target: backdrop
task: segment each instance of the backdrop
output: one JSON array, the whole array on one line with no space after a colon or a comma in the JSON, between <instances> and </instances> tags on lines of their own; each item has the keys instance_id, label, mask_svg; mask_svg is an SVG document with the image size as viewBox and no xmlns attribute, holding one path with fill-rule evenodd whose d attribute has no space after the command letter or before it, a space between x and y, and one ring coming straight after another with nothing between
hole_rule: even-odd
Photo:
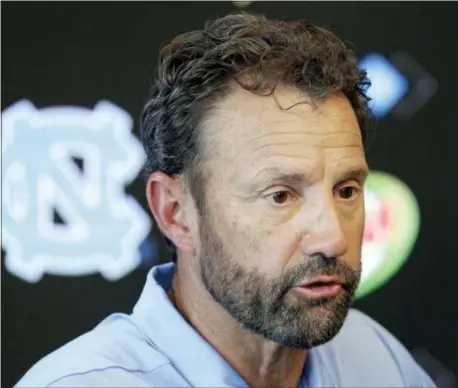
<instances>
[{"instance_id":1,"label":"backdrop","mask_svg":"<svg viewBox=\"0 0 458 388\"><path fill-rule=\"evenodd\" d=\"M139 113L147 95L150 75L155 68L159 46L177 34L202 27L204 21L238 9L232 2L132 2L51 2L45 3L9 2L2 6L2 386L12 386L31 365L54 349L94 326L111 312L130 312L139 296L149 267L170 259L147 211L143 180L137 178L144 157L136 139ZM373 85L370 90L377 119L372 122L368 160L373 171L367 191L369 212L363 256L366 280L355 306L379 321L403 342L441 387L454 387L457 369L456 259L458 232L456 219L457 169L456 81L458 36L457 3L259 2L244 5L248 10L276 18L305 18L332 29L338 35L354 45L364 67L368 69Z\"/></svg>"}]
</instances>

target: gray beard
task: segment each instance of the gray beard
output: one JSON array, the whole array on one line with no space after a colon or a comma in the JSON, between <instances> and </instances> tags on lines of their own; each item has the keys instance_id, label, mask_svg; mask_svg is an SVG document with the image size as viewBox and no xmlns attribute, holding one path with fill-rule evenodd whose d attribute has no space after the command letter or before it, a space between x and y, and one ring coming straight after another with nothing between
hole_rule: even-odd
<instances>
[{"instance_id":1,"label":"gray beard","mask_svg":"<svg viewBox=\"0 0 458 388\"><path fill-rule=\"evenodd\" d=\"M285 270L279 277L269 280L255 271L249 271L230 258L221 239L213 233L208 221L201 223L201 238L202 248L200 260L200 272L203 284L214 300L237 322L244 328L285 347L301 349L307 349L321 345L331 340L341 329L354 299L354 295L359 284L361 273L350 268L334 258L317 257L303 265ZM291 288L305 278L311 278L320 275L336 275L346 280L347 287L343 295L332 299L307 300L291 294Z\"/></svg>"}]
</instances>

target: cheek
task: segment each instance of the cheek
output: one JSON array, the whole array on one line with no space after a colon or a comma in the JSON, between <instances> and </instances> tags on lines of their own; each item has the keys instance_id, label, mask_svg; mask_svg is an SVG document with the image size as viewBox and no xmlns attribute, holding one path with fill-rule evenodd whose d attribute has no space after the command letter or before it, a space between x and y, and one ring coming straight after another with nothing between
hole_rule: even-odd
<instances>
[{"instance_id":1,"label":"cheek","mask_svg":"<svg viewBox=\"0 0 458 388\"><path fill-rule=\"evenodd\" d=\"M261 222L253 222L253 217L249 217L245 215L232 220L230 234L226 240L232 245L234 258L241 260L246 268L256 268L257 271L267 276L278 276L291 261L295 257L297 257L299 248L300 236L291 223L278 225L270 221L265 219Z\"/></svg>"},{"instance_id":2,"label":"cheek","mask_svg":"<svg viewBox=\"0 0 458 388\"><path fill-rule=\"evenodd\" d=\"M361 201L356 204L349 207L343 207L339 212L339 218L340 224L348 240L349 244L357 243L361 243L363 237L365 222L365 212L364 203L365 202Z\"/></svg>"},{"instance_id":3,"label":"cheek","mask_svg":"<svg viewBox=\"0 0 458 388\"><path fill-rule=\"evenodd\" d=\"M344 259L352 267L356 269L360 269L361 265L361 251L363 239L365 219L364 211L361 211L351 219L351 221L346 220L347 223L344 230L348 245L348 250L346 255Z\"/></svg>"},{"instance_id":4,"label":"cheek","mask_svg":"<svg viewBox=\"0 0 458 388\"><path fill-rule=\"evenodd\" d=\"M266 214L266 208L256 203L243 203L215 196L211 211L215 229L224 245L225 253L230 255L231 259L239 263L248 270L255 269L260 273L268 276L278 276L290 262L293 258L298 257L300 237L292 217L273 217Z\"/></svg>"},{"instance_id":5,"label":"cheek","mask_svg":"<svg viewBox=\"0 0 458 388\"><path fill-rule=\"evenodd\" d=\"M358 245L361 245L363 240L364 231L365 225L365 212L364 207L362 207L359 214L358 215L355 220L354 225L352 229L354 233L354 237L353 238L357 241Z\"/></svg>"}]
</instances>

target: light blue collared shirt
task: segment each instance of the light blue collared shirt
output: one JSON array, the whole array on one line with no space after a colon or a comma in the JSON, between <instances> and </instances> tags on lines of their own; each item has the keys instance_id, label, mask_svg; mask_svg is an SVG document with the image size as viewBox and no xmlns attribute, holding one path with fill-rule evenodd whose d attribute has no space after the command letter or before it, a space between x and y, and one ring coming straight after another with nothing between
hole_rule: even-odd
<instances>
[{"instance_id":1,"label":"light blue collared shirt","mask_svg":"<svg viewBox=\"0 0 458 388\"><path fill-rule=\"evenodd\" d=\"M131 315L112 314L91 331L77 338L41 360L17 383L17 387L194 387L248 387L246 383L215 349L188 324L169 300L166 291L170 287L174 270L174 264L165 264L153 268L149 274L142 294ZM338 335L328 343L309 351L299 387L435 387L434 383L418 365L404 347L389 333L377 323L357 310L351 310L343 327Z\"/></svg>"}]
</instances>

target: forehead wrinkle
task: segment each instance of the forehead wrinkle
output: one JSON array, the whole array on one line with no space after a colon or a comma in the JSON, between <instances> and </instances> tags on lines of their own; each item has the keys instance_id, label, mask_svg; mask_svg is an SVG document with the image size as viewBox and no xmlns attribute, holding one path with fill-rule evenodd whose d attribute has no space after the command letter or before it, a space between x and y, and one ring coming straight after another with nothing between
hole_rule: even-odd
<instances>
[{"instance_id":1,"label":"forehead wrinkle","mask_svg":"<svg viewBox=\"0 0 458 388\"><path fill-rule=\"evenodd\" d=\"M274 164L278 165L282 162L291 163L290 158L294 164L300 164L301 161L305 163L305 162L310 163L316 163L320 162L320 158L317 158L316 155L300 155L292 153L287 153L263 155L259 153L253 157L253 164L268 165L274 165Z\"/></svg>"},{"instance_id":2,"label":"forehead wrinkle","mask_svg":"<svg viewBox=\"0 0 458 388\"><path fill-rule=\"evenodd\" d=\"M306 157L294 155L288 155L282 154L280 160L275 156L270 156L267 160L261 157L258 157L253 160L253 168L251 176L254 177L265 172L281 175L301 176L309 178L312 173L314 173L314 169L320 169L322 162L321 158L311 157ZM258 163L260 159L262 163ZM292 164L290 160L294 161Z\"/></svg>"},{"instance_id":3,"label":"forehead wrinkle","mask_svg":"<svg viewBox=\"0 0 458 388\"><path fill-rule=\"evenodd\" d=\"M250 150L254 153L264 153L263 151L269 152L270 149L273 149L274 154L295 156L307 159L316 159L316 152L330 150L335 150L339 149L343 150L347 149L348 150L352 149L363 150L362 142L353 143L355 142L349 142L342 144L322 144L331 142L322 140L312 144L305 139L304 140L294 142L294 140L277 142L273 141L272 142L256 145Z\"/></svg>"},{"instance_id":4,"label":"forehead wrinkle","mask_svg":"<svg viewBox=\"0 0 458 388\"><path fill-rule=\"evenodd\" d=\"M282 120L275 123L282 125L271 125L274 123L270 122L263 124L259 124L250 128L244 125L244 130L239 136L246 138L249 143L278 135L295 137L302 136L306 137L309 136L314 138L317 137L322 137L323 139L329 139L340 138L345 135L353 137L357 139L357 142L361 142L361 132L358 125L357 129L353 126L345 126L341 125L334 129L333 126L329 129L325 128L320 128L314 129L317 127L323 127L323 125L315 121L306 124ZM258 131L259 135L252 135Z\"/></svg>"},{"instance_id":5,"label":"forehead wrinkle","mask_svg":"<svg viewBox=\"0 0 458 388\"><path fill-rule=\"evenodd\" d=\"M286 132L282 132L272 133L272 132L253 137L247 140L246 145L250 145L253 143L257 143L263 140L267 140L262 144L258 146L269 145L273 146L278 145L287 145L296 144L298 143L293 141L295 140L280 139L283 140L278 142L274 140L280 136L284 137L289 135L292 137L294 137L301 134L290 132Z\"/></svg>"},{"instance_id":6,"label":"forehead wrinkle","mask_svg":"<svg viewBox=\"0 0 458 388\"><path fill-rule=\"evenodd\" d=\"M362 154L358 155L341 155L335 162L335 166L340 166L341 164L348 163L343 166L343 168L354 167L367 167L367 162L365 156Z\"/></svg>"},{"instance_id":7,"label":"forehead wrinkle","mask_svg":"<svg viewBox=\"0 0 458 388\"><path fill-rule=\"evenodd\" d=\"M288 132L300 134L316 134L321 135L343 133L353 133L355 134L360 133L358 123L351 121L338 119L333 121L338 121L338 125L331 123L327 120L318 119L313 117L306 118L308 119L295 120L285 119L273 121L269 120L260 123L263 119L255 120L259 123L256 126L251 127L251 129L256 129L263 126L270 133L288 133ZM321 128L315 130L316 126ZM246 123L246 119L243 119L244 123ZM282 130L283 127L287 130Z\"/></svg>"},{"instance_id":8,"label":"forehead wrinkle","mask_svg":"<svg viewBox=\"0 0 458 388\"><path fill-rule=\"evenodd\" d=\"M361 145L356 144L353 144L349 145L326 145L325 148L326 150L335 149L353 149L355 148L359 150L363 150L363 146ZM320 145L313 147L315 148L320 148L323 146L318 146Z\"/></svg>"}]
</instances>

